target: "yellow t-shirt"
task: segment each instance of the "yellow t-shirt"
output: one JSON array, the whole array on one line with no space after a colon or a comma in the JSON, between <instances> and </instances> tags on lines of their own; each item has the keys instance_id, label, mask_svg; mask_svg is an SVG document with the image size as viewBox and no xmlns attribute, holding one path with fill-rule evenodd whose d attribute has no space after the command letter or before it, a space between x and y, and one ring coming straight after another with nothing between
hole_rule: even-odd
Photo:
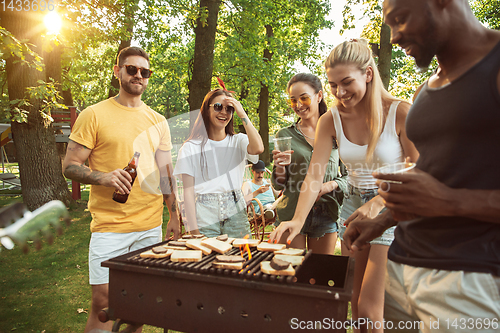
<instances>
[{"instance_id":1,"label":"yellow t-shirt","mask_svg":"<svg viewBox=\"0 0 500 333\"><path fill-rule=\"evenodd\" d=\"M97 185L91 185L88 206L92 216L91 232L108 232L123 233L148 230L162 224L163 198L159 189L159 172L154 158L156 150L170 151L172 147L169 127L165 118L143 103L141 107L131 108L120 105L114 99L110 98L87 108L80 113L70 135L70 139L92 150L89 159L89 165L92 170L104 172L125 168L136 151L140 153L138 164L138 174L126 203L122 204L112 200L114 188Z\"/></svg>"}]
</instances>

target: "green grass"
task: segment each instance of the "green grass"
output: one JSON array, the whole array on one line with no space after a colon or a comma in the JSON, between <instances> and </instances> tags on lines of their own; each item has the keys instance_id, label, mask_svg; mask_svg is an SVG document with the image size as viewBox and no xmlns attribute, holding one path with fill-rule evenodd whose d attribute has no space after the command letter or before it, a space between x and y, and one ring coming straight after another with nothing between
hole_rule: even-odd
<instances>
[{"instance_id":1,"label":"green grass","mask_svg":"<svg viewBox=\"0 0 500 333\"><path fill-rule=\"evenodd\" d=\"M90 214L86 208L87 191L82 193L83 200L78 203L77 207L70 211L72 222L69 226L65 226L63 235L56 237L52 245L44 242L41 250L37 252L32 244L28 254L24 254L18 246L9 251L2 247L0 255L0 333L9 332L83 332L87 319L87 313L78 313L79 308L87 312L90 306L91 289L88 283L88 246L90 239ZM18 195L8 197L0 197L0 208L13 202L22 202L22 198ZM163 332L163 329L145 325L143 332ZM166 217L169 213L165 208Z\"/></svg>"},{"instance_id":2,"label":"green grass","mask_svg":"<svg viewBox=\"0 0 500 333\"><path fill-rule=\"evenodd\" d=\"M65 226L63 235L56 237L52 246L43 241L42 250L36 251L31 243L29 254L24 254L18 246L9 251L1 246L0 259L0 333L15 332L83 332L87 319L87 313L90 306L91 289L88 283L88 246L91 234L89 229L91 218L87 208L88 191L82 191L82 199L70 212L72 221L69 226ZM0 207L16 202L22 202L22 196L0 196ZM145 325L142 331L146 333L163 333L163 329ZM168 222L168 210L164 208L164 220ZM85 311L79 314L79 309Z\"/></svg>"}]
</instances>

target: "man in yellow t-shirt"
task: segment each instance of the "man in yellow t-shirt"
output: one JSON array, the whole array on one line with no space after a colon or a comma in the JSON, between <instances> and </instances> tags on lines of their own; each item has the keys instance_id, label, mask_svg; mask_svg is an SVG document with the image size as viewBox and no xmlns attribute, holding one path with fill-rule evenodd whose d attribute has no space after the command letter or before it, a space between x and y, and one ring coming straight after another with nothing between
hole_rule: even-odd
<instances>
[{"instance_id":1,"label":"man in yellow t-shirt","mask_svg":"<svg viewBox=\"0 0 500 333\"><path fill-rule=\"evenodd\" d=\"M180 224L175 195L175 182L172 174L171 143L170 131L166 119L147 106L141 99L142 94L146 88L151 74L148 54L139 47L129 47L121 50L114 68L114 73L120 83L119 95L89 107L81 112L72 130L63 166L65 176L80 183L91 184L88 206L92 216L91 229L92 235L89 247L89 281L92 287L92 304L85 332L95 329L111 330L112 323L101 323L96 315L108 305L109 268L101 267L103 261L156 243L161 241L163 205L164 200L170 213L170 220L167 226L167 238L172 232L175 240L180 234ZM137 177L133 183L131 175L122 169L127 165L136 151L140 153L137 169ZM118 203L112 199L114 191L130 195L125 203ZM89 168L84 164L88 158Z\"/></svg>"}]
</instances>

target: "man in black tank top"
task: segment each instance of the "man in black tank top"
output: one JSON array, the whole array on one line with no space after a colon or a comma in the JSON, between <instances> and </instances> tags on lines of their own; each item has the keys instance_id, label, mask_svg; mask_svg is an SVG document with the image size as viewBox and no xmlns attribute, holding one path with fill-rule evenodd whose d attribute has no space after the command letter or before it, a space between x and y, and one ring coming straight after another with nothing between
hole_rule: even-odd
<instances>
[{"instance_id":1,"label":"man in black tank top","mask_svg":"<svg viewBox=\"0 0 500 333\"><path fill-rule=\"evenodd\" d=\"M427 67L435 55L439 64L438 70L421 88L407 117L407 132L420 154L415 172L397 175L378 175L379 193L385 200L388 211L371 220L351 222L344 236L347 245L353 252L363 248L368 241L380 235L388 227L396 225L395 239L389 251L385 315L388 328L427 332L500 332L500 59L500 32L485 28L473 15L467 0L384 0L384 18L392 31L392 43L397 43L413 56L418 67ZM394 216L419 216L410 220L395 221ZM402 182L388 186L387 180Z\"/></svg>"}]
</instances>

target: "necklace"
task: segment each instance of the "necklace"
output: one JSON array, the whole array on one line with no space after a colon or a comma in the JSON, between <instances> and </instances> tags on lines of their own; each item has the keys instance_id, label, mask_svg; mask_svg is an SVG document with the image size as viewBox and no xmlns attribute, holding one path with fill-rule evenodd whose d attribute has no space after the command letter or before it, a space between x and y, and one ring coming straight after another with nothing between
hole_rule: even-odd
<instances>
[{"instance_id":1,"label":"necklace","mask_svg":"<svg viewBox=\"0 0 500 333\"><path fill-rule=\"evenodd\" d=\"M312 140L314 140L314 138L312 138L304 134L305 133L301 130L301 126L299 122L297 125L298 125L297 127L302 135L306 138Z\"/></svg>"}]
</instances>

